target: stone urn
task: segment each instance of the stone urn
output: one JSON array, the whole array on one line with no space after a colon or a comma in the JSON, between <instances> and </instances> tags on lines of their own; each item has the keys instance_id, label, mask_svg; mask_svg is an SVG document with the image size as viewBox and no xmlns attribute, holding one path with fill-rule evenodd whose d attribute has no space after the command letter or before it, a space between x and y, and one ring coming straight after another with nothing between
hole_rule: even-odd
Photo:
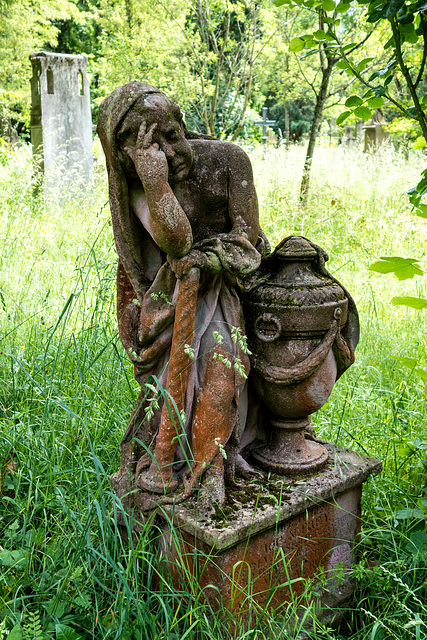
<instances>
[{"instance_id":1,"label":"stone urn","mask_svg":"<svg viewBox=\"0 0 427 640\"><path fill-rule=\"evenodd\" d=\"M282 241L271 255L265 258L243 296L244 312L252 364L251 377L254 389L266 411L264 430L266 441L252 450L251 455L262 468L281 474L295 474L313 472L327 463L328 453L325 447L314 439L314 433L309 416L323 406L329 397L337 378L354 360L354 348L358 338L357 311L349 294L325 269L324 264L328 257L322 249L301 236L290 236ZM349 299L351 303L352 328L348 321ZM353 344L349 336L353 333Z\"/></svg>"}]
</instances>

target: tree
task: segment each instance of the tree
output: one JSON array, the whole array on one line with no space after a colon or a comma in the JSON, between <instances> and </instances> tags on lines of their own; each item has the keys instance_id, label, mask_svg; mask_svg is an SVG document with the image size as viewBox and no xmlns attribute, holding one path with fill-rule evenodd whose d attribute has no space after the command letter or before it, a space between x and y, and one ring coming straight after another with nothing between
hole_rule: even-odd
<instances>
[{"instance_id":1,"label":"tree","mask_svg":"<svg viewBox=\"0 0 427 640\"><path fill-rule=\"evenodd\" d=\"M424 76L427 58L427 5L425 0L413 2L409 0L357 0L357 4L343 0L336 4L334 0L309 0L305 4L306 8L319 7L327 11L353 12L364 9L367 24L372 26L372 32L365 37L365 43L375 30L387 35L383 40L381 55L376 60L371 56L363 57L363 50L356 49L352 43L344 44L337 28L338 24L332 19L328 24L329 37L324 39L324 46L338 59L336 66L344 73L357 80L363 95L353 94L345 102L346 109L337 119L338 125L353 114L366 120L372 116L372 110L381 109L389 104L417 125L419 135L413 147L418 150L427 146L427 82ZM401 281L424 273L415 258L382 257L369 268L380 273L392 273ZM427 169L423 169L418 184L407 192L415 213L422 218L427 218L427 205L422 201L427 192ZM392 303L418 309L427 309L427 299L409 296L400 296L392 299ZM407 360L407 365L427 380L427 372L417 366L417 362ZM307 46L306 37L295 39L293 47L302 49ZM295 0L297 4L303 4L303 0ZM316 32L310 36L316 40Z\"/></svg>"},{"instance_id":2,"label":"tree","mask_svg":"<svg viewBox=\"0 0 427 640\"><path fill-rule=\"evenodd\" d=\"M305 35L292 38L289 44L289 50L295 53L306 50L305 57L318 54L320 71L320 81L317 88L311 83L315 96L315 103L300 190L300 200L303 205L307 204L311 169L317 136L324 108L329 97L344 90L345 86L333 91L329 91L332 74L342 56L341 47L353 52L358 50L370 36L371 32L359 39L359 43L341 44L338 39L337 31L349 6L342 0L337 3L333 0L276 0L276 6L288 5L299 6L307 12L315 15L317 29ZM355 11L345 19L351 23L351 28L343 31L353 33L360 30L360 24L357 19L359 13Z\"/></svg>"},{"instance_id":3,"label":"tree","mask_svg":"<svg viewBox=\"0 0 427 640\"><path fill-rule=\"evenodd\" d=\"M28 60L30 54L34 51L41 50L48 47L55 47L59 30L54 24L54 20L67 19L73 16L78 19L79 11L75 4L69 0L52 0L47 4L40 0L1 0L0 5L0 92L1 96L0 105L0 119L23 123L29 120L29 81L31 74L31 66Z\"/></svg>"},{"instance_id":4,"label":"tree","mask_svg":"<svg viewBox=\"0 0 427 640\"><path fill-rule=\"evenodd\" d=\"M314 106L311 91L310 82L304 81L309 77L314 78L316 73L311 56L302 62L289 49L289 43L295 32L312 26L312 16L301 11L300 7L283 7L283 10L275 12L276 26L276 38L263 57L263 63L259 75L259 83L267 97L266 104L269 108L269 115L276 120L276 127L285 133L287 145L291 139L298 140L302 134L309 131Z\"/></svg>"},{"instance_id":5,"label":"tree","mask_svg":"<svg viewBox=\"0 0 427 640\"><path fill-rule=\"evenodd\" d=\"M267 10L264 2L252 0L192 0L186 4L186 19L183 30L187 44L187 52L193 80L198 84L198 92L189 105L189 114L196 128L208 134L236 139L245 123L246 112L254 97L254 83L262 52L269 43L270 32L268 16L272 9ZM173 13L169 8L169 4L161 0L162 4L171 17Z\"/></svg>"}]
</instances>

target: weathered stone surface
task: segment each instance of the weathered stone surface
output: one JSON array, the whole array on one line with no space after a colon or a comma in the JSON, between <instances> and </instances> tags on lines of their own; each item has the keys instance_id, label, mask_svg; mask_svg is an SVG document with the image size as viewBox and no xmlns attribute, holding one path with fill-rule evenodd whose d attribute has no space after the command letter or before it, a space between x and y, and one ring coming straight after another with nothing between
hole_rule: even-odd
<instances>
[{"instance_id":1,"label":"weathered stone surface","mask_svg":"<svg viewBox=\"0 0 427 640\"><path fill-rule=\"evenodd\" d=\"M178 504L197 492L200 481L205 479L204 503L208 512L226 499L227 485L233 487L237 477L249 478L259 473L249 465L251 460L268 471L296 474L314 472L325 464L329 454L316 439L308 416L325 404L337 378L352 364L358 339L358 316L352 297L324 267L328 255L319 247L302 236L287 236L272 253L259 225L257 200L249 157L236 145L188 131L179 108L158 89L136 80L115 90L99 107L98 131L106 156L113 227L119 258L117 278L117 307L120 338L135 367L135 376L142 388L121 446L121 469L111 477L112 486L128 507L148 511L156 504ZM246 348L245 319L251 352ZM212 486L216 486L215 496L207 498Z\"/></svg>"},{"instance_id":2,"label":"weathered stone surface","mask_svg":"<svg viewBox=\"0 0 427 640\"><path fill-rule=\"evenodd\" d=\"M292 473L313 472L321 468L327 460L327 453L320 443L305 440L305 432L313 436L309 415L321 408L326 402L338 377L354 362L354 351L358 342L359 332L358 314L351 296L325 268L328 256L322 249L304 237L291 235L282 241L271 254L264 258L259 269L245 283L244 310L251 356L251 383L261 403L269 412L264 422L265 442L251 448L251 455L264 469L280 473Z\"/></svg>"},{"instance_id":3,"label":"weathered stone surface","mask_svg":"<svg viewBox=\"0 0 427 640\"><path fill-rule=\"evenodd\" d=\"M166 508L167 517L174 523L175 531L171 537L168 524L164 525L164 534L160 546L164 554L165 570L170 571L176 586L189 579L187 571L197 576L208 600L216 607L225 606L236 612L245 612L248 607L248 594L252 593L253 602L262 610L274 588L274 595L268 606L274 609L290 599L291 594L299 596L306 586L300 578L315 578L319 571L324 570L324 581L318 583L312 595L324 618L335 614L328 609L342 605L351 595L354 587L345 572L356 559L354 545L360 525L360 501L363 483L369 475L380 473L382 465L379 461L330 444L325 444L329 453L329 461L322 472L305 479L298 479L271 474L258 488L230 492L223 513L219 511L213 519L207 519L198 513L196 500L174 508Z\"/></svg>"},{"instance_id":4,"label":"weathered stone surface","mask_svg":"<svg viewBox=\"0 0 427 640\"><path fill-rule=\"evenodd\" d=\"M141 394L135 406L121 446L121 469L110 479L118 495L143 510L151 508L152 504L185 499L198 485L204 474L207 485L218 484L217 499L221 501L225 495L225 474L233 481L244 425L238 415L245 415L246 390L245 380L249 370L249 358L243 343L244 322L236 286L236 279L252 272L259 266L264 239L259 228L257 200L250 161L237 145L187 131L180 109L160 91L148 84L135 81L115 90L99 107L98 131L107 159L113 227L119 258L117 285L119 333L124 346L135 367L135 377L141 385ZM167 391L169 402L164 401L161 387Z\"/></svg>"},{"instance_id":5,"label":"weathered stone surface","mask_svg":"<svg viewBox=\"0 0 427 640\"><path fill-rule=\"evenodd\" d=\"M83 186L88 182L91 176L93 161L92 124L90 105L90 90L86 72L87 58L84 54L78 55L58 54L49 52L33 53L30 57L33 70L31 82L32 103L31 118L31 140L33 147L33 155L45 173L45 192L63 189L65 184Z\"/></svg>"}]
</instances>

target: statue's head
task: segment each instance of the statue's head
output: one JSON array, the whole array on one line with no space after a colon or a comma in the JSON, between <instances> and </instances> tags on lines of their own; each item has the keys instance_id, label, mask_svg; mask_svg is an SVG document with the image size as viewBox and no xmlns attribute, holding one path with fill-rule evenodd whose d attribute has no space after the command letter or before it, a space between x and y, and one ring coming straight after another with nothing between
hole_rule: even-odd
<instances>
[{"instance_id":1,"label":"statue's head","mask_svg":"<svg viewBox=\"0 0 427 640\"><path fill-rule=\"evenodd\" d=\"M155 124L152 137L152 143L157 143L166 156L169 168L169 181L178 182L187 177L193 162L193 154L192 149L187 139L187 132L180 109L159 90L145 83L135 81L115 90L101 105L98 130L105 151L106 145L114 148L126 175L136 175L132 157L137 144L138 133L143 122L147 131Z\"/></svg>"}]
</instances>

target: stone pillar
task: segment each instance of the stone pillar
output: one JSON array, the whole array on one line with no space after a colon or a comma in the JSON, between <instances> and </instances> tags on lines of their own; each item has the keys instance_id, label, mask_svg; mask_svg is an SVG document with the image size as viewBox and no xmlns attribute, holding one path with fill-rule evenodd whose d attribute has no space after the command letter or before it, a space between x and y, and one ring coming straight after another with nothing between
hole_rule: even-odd
<instances>
[{"instance_id":1,"label":"stone pillar","mask_svg":"<svg viewBox=\"0 0 427 640\"><path fill-rule=\"evenodd\" d=\"M44 172L45 178L44 183L45 193L50 193L56 188L63 189L64 185L85 186L91 177L93 161L92 126L89 83L86 75L87 59L85 55L71 55L42 52L31 54L30 59L32 64L33 74L31 81L32 107L31 114L31 140L33 147L33 157Z\"/></svg>"},{"instance_id":2,"label":"stone pillar","mask_svg":"<svg viewBox=\"0 0 427 640\"><path fill-rule=\"evenodd\" d=\"M377 110L372 116L371 120L368 124L364 126L365 134L365 138L364 151L366 152L371 151L380 146L388 140L388 133L384 126L386 122L380 110Z\"/></svg>"},{"instance_id":3,"label":"stone pillar","mask_svg":"<svg viewBox=\"0 0 427 640\"><path fill-rule=\"evenodd\" d=\"M353 147L354 140L353 131L353 126L347 125L344 130L344 137L343 142L344 146L345 146L350 149Z\"/></svg>"}]
</instances>

